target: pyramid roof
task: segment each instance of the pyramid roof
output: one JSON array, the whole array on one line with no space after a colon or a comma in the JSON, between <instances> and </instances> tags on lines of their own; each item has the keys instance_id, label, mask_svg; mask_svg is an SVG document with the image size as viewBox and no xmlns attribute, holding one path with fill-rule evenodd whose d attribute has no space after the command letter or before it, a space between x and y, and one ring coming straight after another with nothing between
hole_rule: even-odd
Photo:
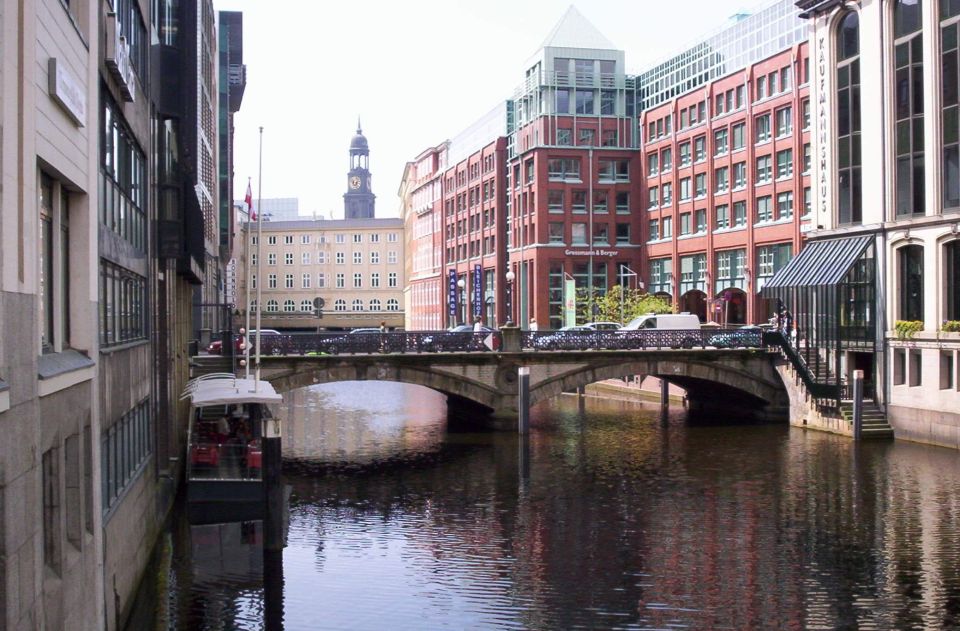
<instances>
[{"instance_id":1,"label":"pyramid roof","mask_svg":"<svg viewBox=\"0 0 960 631\"><path fill-rule=\"evenodd\" d=\"M617 47L593 26L572 4L546 38L541 47L600 49L617 49Z\"/></svg>"}]
</instances>

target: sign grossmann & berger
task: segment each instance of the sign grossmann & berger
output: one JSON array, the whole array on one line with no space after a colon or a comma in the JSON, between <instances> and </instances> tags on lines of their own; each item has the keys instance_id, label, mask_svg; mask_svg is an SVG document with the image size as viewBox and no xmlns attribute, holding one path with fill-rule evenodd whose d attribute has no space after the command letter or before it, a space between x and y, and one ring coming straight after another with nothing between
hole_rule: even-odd
<instances>
[{"instance_id":1,"label":"sign grossmann & berger","mask_svg":"<svg viewBox=\"0 0 960 631\"><path fill-rule=\"evenodd\" d=\"M578 250L567 249L563 252L567 256L589 256L614 257L619 255L619 250L596 249Z\"/></svg>"}]
</instances>

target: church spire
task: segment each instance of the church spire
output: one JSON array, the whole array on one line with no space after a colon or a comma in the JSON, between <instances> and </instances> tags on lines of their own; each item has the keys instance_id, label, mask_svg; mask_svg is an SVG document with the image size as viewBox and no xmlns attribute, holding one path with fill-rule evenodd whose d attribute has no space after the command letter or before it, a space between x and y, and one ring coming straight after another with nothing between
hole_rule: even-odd
<instances>
[{"instance_id":1,"label":"church spire","mask_svg":"<svg viewBox=\"0 0 960 631\"><path fill-rule=\"evenodd\" d=\"M357 135L362 135L362 131L360 117L358 114L357 129Z\"/></svg>"}]
</instances>

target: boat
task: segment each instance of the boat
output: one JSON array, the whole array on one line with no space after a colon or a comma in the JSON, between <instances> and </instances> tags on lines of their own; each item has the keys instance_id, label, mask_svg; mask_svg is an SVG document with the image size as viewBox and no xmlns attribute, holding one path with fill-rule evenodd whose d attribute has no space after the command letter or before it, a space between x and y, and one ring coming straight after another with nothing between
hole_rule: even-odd
<instances>
[{"instance_id":1,"label":"boat","mask_svg":"<svg viewBox=\"0 0 960 631\"><path fill-rule=\"evenodd\" d=\"M262 440L264 424L274 419L268 405L281 403L281 397L269 382L248 378L239 378L229 373L215 373L196 378L188 382L181 399L189 398L191 403L186 448L186 485L188 510L220 520L229 512L239 518L256 518L264 502ZM210 519L200 518L205 523Z\"/></svg>"}]
</instances>

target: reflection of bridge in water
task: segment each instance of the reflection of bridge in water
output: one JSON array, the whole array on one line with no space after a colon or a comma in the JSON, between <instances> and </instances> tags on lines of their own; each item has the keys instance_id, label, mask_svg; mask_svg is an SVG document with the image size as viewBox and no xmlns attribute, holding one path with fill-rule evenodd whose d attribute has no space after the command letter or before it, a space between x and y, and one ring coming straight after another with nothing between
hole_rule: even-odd
<instances>
[{"instance_id":1,"label":"reflection of bridge in water","mask_svg":"<svg viewBox=\"0 0 960 631\"><path fill-rule=\"evenodd\" d=\"M389 381L419 385L447 394L451 403L482 408L497 418L516 419L518 411L518 367L530 368L530 405L601 380L639 375L656 377L686 389L690 410L736 410L740 416L785 420L790 405L782 379L774 367L780 356L764 348L760 331L723 332L694 330L678 331L622 331L561 334L557 332L524 333L506 330L489 333L400 332L396 333L283 335L262 341L261 376L283 392L310 385L346 381Z\"/></svg>"}]
</instances>

